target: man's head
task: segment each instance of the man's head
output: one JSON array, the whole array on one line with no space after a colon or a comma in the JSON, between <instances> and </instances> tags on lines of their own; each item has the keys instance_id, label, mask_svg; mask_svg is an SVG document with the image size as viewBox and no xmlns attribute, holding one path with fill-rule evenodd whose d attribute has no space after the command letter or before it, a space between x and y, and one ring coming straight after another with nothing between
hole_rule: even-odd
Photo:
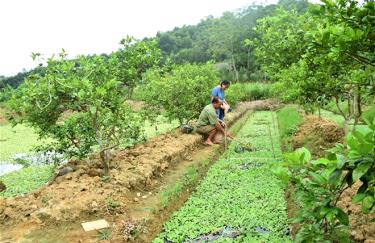
<instances>
[{"instance_id":1,"label":"man's head","mask_svg":"<svg viewBox=\"0 0 375 243\"><path fill-rule=\"evenodd\" d=\"M223 80L220 84L221 89L223 90L227 89L230 85L230 82L227 80Z\"/></svg>"},{"instance_id":2,"label":"man's head","mask_svg":"<svg viewBox=\"0 0 375 243\"><path fill-rule=\"evenodd\" d=\"M222 103L219 97L215 96L214 98L213 96L212 103L215 109L217 109L221 107Z\"/></svg>"}]
</instances>

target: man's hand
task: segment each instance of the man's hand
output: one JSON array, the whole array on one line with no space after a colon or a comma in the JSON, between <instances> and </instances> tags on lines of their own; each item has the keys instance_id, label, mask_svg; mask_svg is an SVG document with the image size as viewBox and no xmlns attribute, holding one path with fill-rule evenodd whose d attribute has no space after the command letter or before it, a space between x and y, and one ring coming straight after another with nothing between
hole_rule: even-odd
<instances>
[{"instance_id":1,"label":"man's hand","mask_svg":"<svg viewBox=\"0 0 375 243\"><path fill-rule=\"evenodd\" d=\"M228 132L227 131L226 136L232 139L234 139L234 137Z\"/></svg>"}]
</instances>

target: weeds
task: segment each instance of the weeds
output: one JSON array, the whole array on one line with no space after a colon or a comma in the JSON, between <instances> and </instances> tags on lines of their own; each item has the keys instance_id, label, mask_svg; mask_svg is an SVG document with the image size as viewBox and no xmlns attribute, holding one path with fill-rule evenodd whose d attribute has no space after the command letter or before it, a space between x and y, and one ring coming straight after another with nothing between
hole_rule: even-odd
<instances>
[{"instance_id":1,"label":"weeds","mask_svg":"<svg viewBox=\"0 0 375 243\"><path fill-rule=\"evenodd\" d=\"M100 240L109 240L112 234L111 230L109 229L104 229L102 230L98 230L97 234L97 238Z\"/></svg>"}]
</instances>

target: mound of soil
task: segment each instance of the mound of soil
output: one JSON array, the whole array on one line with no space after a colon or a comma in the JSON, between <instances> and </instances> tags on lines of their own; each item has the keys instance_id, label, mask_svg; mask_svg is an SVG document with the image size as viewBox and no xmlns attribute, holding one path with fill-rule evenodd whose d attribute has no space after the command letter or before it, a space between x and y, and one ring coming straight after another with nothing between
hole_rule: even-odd
<instances>
[{"instance_id":1,"label":"mound of soil","mask_svg":"<svg viewBox=\"0 0 375 243\"><path fill-rule=\"evenodd\" d=\"M166 169L181 160L189 157L190 152L202 143L202 137L197 134L182 134L178 129L167 134L153 138L144 143L128 149L117 151L111 163L110 179L103 177L103 168L97 155L82 161L71 161L67 166L75 169L71 172L61 176L57 176L47 185L30 194L13 198L0 198L0 225L13 225L21 222L41 224L51 222L56 223L85 218L95 218L110 214L111 215L124 214L128 209L127 205L134 199L130 195L133 189L142 190L158 183L157 178L162 176ZM227 115L226 120L229 125L243 115L247 109L248 104L244 103L235 110Z\"/></svg>"},{"instance_id":2,"label":"mound of soil","mask_svg":"<svg viewBox=\"0 0 375 243\"><path fill-rule=\"evenodd\" d=\"M299 128L296 134L294 135L292 143L293 143L293 148L296 149L302 147L307 147L312 153L315 157L319 157L324 156L326 150L335 146L336 143L342 143L344 136L344 130L337 124L331 121L326 120L314 115L309 115L304 118L304 122Z\"/></svg>"},{"instance_id":3,"label":"mound of soil","mask_svg":"<svg viewBox=\"0 0 375 243\"><path fill-rule=\"evenodd\" d=\"M375 222L370 222L371 218L375 218L375 213L363 214L361 210L361 205L352 203L352 198L356 193L358 189L362 184L361 182L357 182L350 188L344 191L339 200L338 205L341 208L349 215L350 235L352 239L356 242L375 243Z\"/></svg>"},{"instance_id":4,"label":"mound of soil","mask_svg":"<svg viewBox=\"0 0 375 243\"><path fill-rule=\"evenodd\" d=\"M274 99L268 99L264 100L258 100L250 102L247 102L240 104L246 106L247 109L256 110L273 110L278 109L281 105L282 104L278 101Z\"/></svg>"}]
</instances>

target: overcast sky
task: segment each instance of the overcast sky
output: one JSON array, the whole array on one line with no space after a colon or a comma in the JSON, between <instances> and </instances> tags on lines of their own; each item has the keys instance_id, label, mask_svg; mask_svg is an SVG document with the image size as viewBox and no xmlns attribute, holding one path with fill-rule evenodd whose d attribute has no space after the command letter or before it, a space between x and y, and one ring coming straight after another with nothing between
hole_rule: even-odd
<instances>
[{"instance_id":1,"label":"overcast sky","mask_svg":"<svg viewBox=\"0 0 375 243\"><path fill-rule=\"evenodd\" d=\"M30 57L31 52L38 52L43 54L47 57L54 53L58 53L63 47L71 57L81 54L108 53L118 49L120 40L127 35L139 38L155 36L158 31L167 31L185 24L196 24L202 19L210 15L219 16L226 11L232 11L249 5L255 2L260 3L274 3L278 0L137 0L133 1L117 0L0 0L0 75L8 76L16 74L24 68L28 70L36 65Z\"/></svg>"}]
</instances>

